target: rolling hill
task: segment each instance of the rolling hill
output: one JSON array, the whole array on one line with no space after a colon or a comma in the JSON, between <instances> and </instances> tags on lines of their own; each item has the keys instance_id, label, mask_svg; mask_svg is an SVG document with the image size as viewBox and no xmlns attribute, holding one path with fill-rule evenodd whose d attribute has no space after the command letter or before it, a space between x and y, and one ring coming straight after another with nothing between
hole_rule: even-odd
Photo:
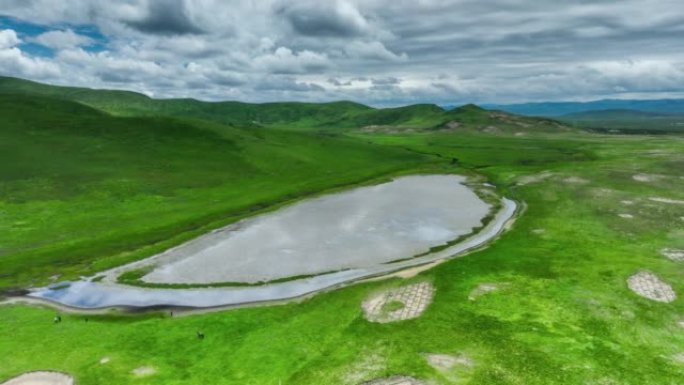
<instances>
[{"instance_id":1,"label":"rolling hill","mask_svg":"<svg viewBox=\"0 0 684 385\"><path fill-rule=\"evenodd\" d=\"M206 102L193 99L153 99L141 94L127 91L97 90L84 88L53 86L10 77L0 77L0 94L12 94L31 95L69 100L121 117L178 117L199 119L236 127L248 128L255 127L283 128L302 131L353 130L357 129L374 132L404 132L410 130L482 131L492 133L526 131L568 131L568 127L548 119L526 118L499 111L490 111L471 105L446 110L434 104L421 104L392 108L378 109L348 101L324 103L304 103L290 102L257 104L232 101L218 102Z\"/></svg>"},{"instance_id":2,"label":"rolling hill","mask_svg":"<svg viewBox=\"0 0 684 385\"><path fill-rule=\"evenodd\" d=\"M126 261L163 246L165 242L177 242L216 222L231 221L259 210L321 191L368 180L424 163L426 157L401 149L381 146L341 136L266 129L237 128L204 120L161 116L121 117L69 100L24 93L0 94L0 200L0 288L36 284L57 273L72 277Z\"/></svg>"}]
</instances>

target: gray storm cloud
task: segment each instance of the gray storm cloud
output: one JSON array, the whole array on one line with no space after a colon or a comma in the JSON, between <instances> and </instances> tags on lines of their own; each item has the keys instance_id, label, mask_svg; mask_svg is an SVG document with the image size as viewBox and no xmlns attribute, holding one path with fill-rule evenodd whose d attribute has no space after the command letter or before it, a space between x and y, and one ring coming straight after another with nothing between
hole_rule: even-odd
<instances>
[{"instance_id":1,"label":"gray storm cloud","mask_svg":"<svg viewBox=\"0 0 684 385\"><path fill-rule=\"evenodd\" d=\"M0 25L0 73L63 84L134 89L158 96L257 101L284 100L321 101L349 99L381 106L423 102L451 104L469 102L513 102L543 100L681 96L684 92L684 8L678 0L655 0L648 2L646 13L643 0L553 2L493 0L487 2L470 0L338 0L332 1L294 0L231 1L211 0L131 0L115 2L88 0L0 1L0 15L41 25L56 32L31 37L19 28ZM95 26L108 38L99 52L88 50L92 37L79 35L77 26ZM33 56L23 43L42 44L55 51L51 57Z\"/></svg>"}]
</instances>

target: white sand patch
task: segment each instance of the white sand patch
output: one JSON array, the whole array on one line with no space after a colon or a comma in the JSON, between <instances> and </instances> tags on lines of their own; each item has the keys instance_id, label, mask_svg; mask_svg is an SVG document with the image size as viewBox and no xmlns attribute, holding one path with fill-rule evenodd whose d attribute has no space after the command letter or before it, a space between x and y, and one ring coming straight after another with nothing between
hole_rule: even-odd
<instances>
[{"instance_id":1,"label":"white sand patch","mask_svg":"<svg viewBox=\"0 0 684 385\"><path fill-rule=\"evenodd\" d=\"M495 283L482 283L472 290L469 295L468 299L472 301L476 300L480 296L499 290L499 285Z\"/></svg>"},{"instance_id":2,"label":"white sand patch","mask_svg":"<svg viewBox=\"0 0 684 385\"><path fill-rule=\"evenodd\" d=\"M679 321L678 322L679 327L684 328L684 320L681 320Z\"/></svg>"},{"instance_id":3,"label":"white sand patch","mask_svg":"<svg viewBox=\"0 0 684 385\"><path fill-rule=\"evenodd\" d=\"M621 213L617 215L620 217L626 219L631 219L635 217L631 214L625 213Z\"/></svg>"},{"instance_id":4,"label":"white sand patch","mask_svg":"<svg viewBox=\"0 0 684 385\"><path fill-rule=\"evenodd\" d=\"M366 319L372 322L385 323L411 319L419 317L427 308L432 301L434 294L434 289L431 283L423 282L389 290L379 294L373 295L362 303L362 308L364 311ZM385 308L396 303L402 304L401 308L389 310Z\"/></svg>"},{"instance_id":5,"label":"white sand patch","mask_svg":"<svg viewBox=\"0 0 684 385\"><path fill-rule=\"evenodd\" d=\"M662 175L654 174L649 174L639 173L641 174L636 174L632 176L632 179L636 181L641 182L648 183L657 181L663 178L663 176Z\"/></svg>"},{"instance_id":6,"label":"white sand patch","mask_svg":"<svg viewBox=\"0 0 684 385\"><path fill-rule=\"evenodd\" d=\"M683 364L684 364L684 353L679 353L672 356L672 360L678 363Z\"/></svg>"},{"instance_id":7,"label":"white sand patch","mask_svg":"<svg viewBox=\"0 0 684 385\"><path fill-rule=\"evenodd\" d=\"M104 358L100 359L99 363L102 364L108 364L106 363L110 362L110 358L108 357L102 357Z\"/></svg>"},{"instance_id":8,"label":"white sand patch","mask_svg":"<svg viewBox=\"0 0 684 385\"><path fill-rule=\"evenodd\" d=\"M470 367L474 366L473 360L466 356L462 355L458 356L443 354L426 354L425 357L429 365L436 369L440 371L447 371L457 366L461 366Z\"/></svg>"},{"instance_id":9,"label":"white sand patch","mask_svg":"<svg viewBox=\"0 0 684 385\"><path fill-rule=\"evenodd\" d=\"M671 260L676 261L684 261L684 249L678 249L666 248L661 250L661 254Z\"/></svg>"},{"instance_id":10,"label":"white sand patch","mask_svg":"<svg viewBox=\"0 0 684 385\"><path fill-rule=\"evenodd\" d=\"M649 197L648 199L652 201L660 203L673 204L684 205L684 200L679 200L667 198L659 197Z\"/></svg>"},{"instance_id":11,"label":"white sand patch","mask_svg":"<svg viewBox=\"0 0 684 385\"><path fill-rule=\"evenodd\" d=\"M651 272L643 271L629 277L627 281L629 288L636 294L648 299L659 302L673 302L676 298L676 294L670 285L659 279L660 278Z\"/></svg>"},{"instance_id":12,"label":"white sand patch","mask_svg":"<svg viewBox=\"0 0 684 385\"><path fill-rule=\"evenodd\" d=\"M537 228L539 229L534 229L531 231L533 234L540 235L545 233L546 231L546 230L542 228Z\"/></svg>"},{"instance_id":13,"label":"white sand patch","mask_svg":"<svg viewBox=\"0 0 684 385\"><path fill-rule=\"evenodd\" d=\"M147 366L143 366L134 369L130 372L136 376L141 376L139 377L152 375L156 373L157 373L157 369L155 367Z\"/></svg>"},{"instance_id":14,"label":"white sand patch","mask_svg":"<svg viewBox=\"0 0 684 385\"><path fill-rule=\"evenodd\" d=\"M624 205L633 205L634 203L634 201L630 200L621 200L620 203Z\"/></svg>"},{"instance_id":15,"label":"white sand patch","mask_svg":"<svg viewBox=\"0 0 684 385\"><path fill-rule=\"evenodd\" d=\"M565 183L572 184L585 184L590 182L589 180L579 177L575 176L571 176L571 177L566 178L563 180Z\"/></svg>"},{"instance_id":16,"label":"white sand patch","mask_svg":"<svg viewBox=\"0 0 684 385\"><path fill-rule=\"evenodd\" d=\"M405 376L395 376L393 377L376 379L371 381L363 383L359 385L424 385L425 383L414 378Z\"/></svg>"},{"instance_id":17,"label":"white sand patch","mask_svg":"<svg viewBox=\"0 0 684 385\"><path fill-rule=\"evenodd\" d=\"M543 171L543 172L536 174L528 175L518 178L517 184L521 186L540 182L554 175L552 172L548 171Z\"/></svg>"},{"instance_id":18,"label":"white sand patch","mask_svg":"<svg viewBox=\"0 0 684 385\"><path fill-rule=\"evenodd\" d=\"M34 371L36 372L31 372L20 375L2 383L2 385L73 385L74 381L73 377L63 373L51 371Z\"/></svg>"}]
</instances>

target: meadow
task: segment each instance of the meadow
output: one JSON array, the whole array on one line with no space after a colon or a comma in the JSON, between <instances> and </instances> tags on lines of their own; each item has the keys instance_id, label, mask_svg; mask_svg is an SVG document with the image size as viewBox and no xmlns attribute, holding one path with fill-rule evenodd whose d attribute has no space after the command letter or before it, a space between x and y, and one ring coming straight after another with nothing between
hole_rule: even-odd
<instances>
[{"instance_id":1,"label":"meadow","mask_svg":"<svg viewBox=\"0 0 684 385\"><path fill-rule=\"evenodd\" d=\"M0 380L31 370L59 370L73 375L79 384L359 384L379 377L406 375L440 384L502 385L517 384L676 385L684 378L684 302L659 303L638 296L628 289L626 279L640 271L651 271L684 295L684 265L662 255L663 248L684 249L684 205L675 202L684 200L684 140L681 136L606 135L570 130L559 132L518 128L491 133L476 129L445 132L429 130L413 133L322 133L319 128L287 127L242 129L212 121L171 117L118 117L66 100L14 95L1 99L2 116L0 221L2 288L49 282L49 276L73 277L148 255L154 251L254 212L306 196L398 174L435 170L482 176L506 196L527 205L511 229L486 248L442 264L413 277L364 282L294 303L173 316L169 312L89 314L62 314L62 323L53 323L54 309L23 305L0 305L0 357ZM385 324L367 322L360 305L365 298L384 289L428 281L435 285L434 301L420 318ZM443 371L430 366L425 357L429 352L464 357L465 363ZM483 284L494 285L498 289L474 296ZM150 368L140 376L135 368Z\"/></svg>"}]
</instances>

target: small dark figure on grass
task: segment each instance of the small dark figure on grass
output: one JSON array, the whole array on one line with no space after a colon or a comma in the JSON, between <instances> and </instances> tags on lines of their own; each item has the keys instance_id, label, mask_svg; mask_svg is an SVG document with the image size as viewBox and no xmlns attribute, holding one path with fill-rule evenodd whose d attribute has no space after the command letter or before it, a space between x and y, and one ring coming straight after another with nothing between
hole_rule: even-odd
<instances>
[{"instance_id":1,"label":"small dark figure on grass","mask_svg":"<svg viewBox=\"0 0 684 385\"><path fill-rule=\"evenodd\" d=\"M205 336L204 332L198 331L197 332L197 338L201 340L202 340L206 337Z\"/></svg>"},{"instance_id":2,"label":"small dark figure on grass","mask_svg":"<svg viewBox=\"0 0 684 385\"><path fill-rule=\"evenodd\" d=\"M62 319L60 315L59 314L54 317L53 322L56 323L54 324L61 323Z\"/></svg>"}]
</instances>

